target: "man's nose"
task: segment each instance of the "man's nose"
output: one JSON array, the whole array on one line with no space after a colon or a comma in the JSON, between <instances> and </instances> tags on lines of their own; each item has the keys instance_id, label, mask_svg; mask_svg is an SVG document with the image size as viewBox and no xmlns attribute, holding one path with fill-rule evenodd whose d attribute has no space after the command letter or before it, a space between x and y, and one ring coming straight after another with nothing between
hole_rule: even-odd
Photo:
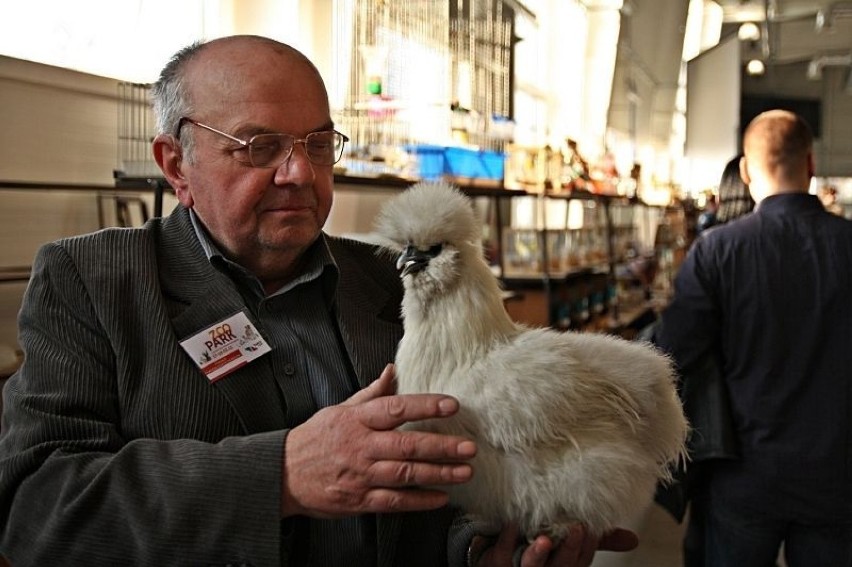
<instances>
[{"instance_id":1,"label":"man's nose","mask_svg":"<svg viewBox=\"0 0 852 567\"><path fill-rule=\"evenodd\" d=\"M276 170L275 177L275 183L280 184L293 183L300 184L313 182L315 178L314 165L308 158L306 148L303 141L296 141L289 156Z\"/></svg>"}]
</instances>

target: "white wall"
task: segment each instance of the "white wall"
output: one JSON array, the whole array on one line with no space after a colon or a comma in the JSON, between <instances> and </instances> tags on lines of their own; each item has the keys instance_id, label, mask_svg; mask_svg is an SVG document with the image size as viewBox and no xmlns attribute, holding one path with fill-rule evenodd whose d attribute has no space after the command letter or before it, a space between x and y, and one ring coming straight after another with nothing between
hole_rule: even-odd
<instances>
[{"instance_id":1,"label":"white wall","mask_svg":"<svg viewBox=\"0 0 852 567\"><path fill-rule=\"evenodd\" d=\"M725 164L737 154L739 136L738 131L740 104L740 43L734 36L688 61L687 96L686 116L687 120L685 156L688 161L688 172L683 181L684 187L692 193L717 186Z\"/></svg>"},{"instance_id":2,"label":"white wall","mask_svg":"<svg viewBox=\"0 0 852 567\"><path fill-rule=\"evenodd\" d=\"M113 183L112 172L117 162L117 81L51 66L0 56L0 137L0 181L32 181L109 184Z\"/></svg>"},{"instance_id":3,"label":"white wall","mask_svg":"<svg viewBox=\"0 0 852 567\"><path fill-rule=\"evenodd\" d=\"M113 170L117 164L118 81L47 65L0 56L0 167L0 181L54 184L72 184L79 187L59 190L0 188L0 268L29 266L40 244L62 237L100 229L99 199L114 193ZM25 286L22 282L0 282L0 344L16 344L16 315ZM103 211L109 213L111 202L107 199L101 203ZM147 194L149 210L153 210L153 194Z\"/></svg>"}]
</instances>

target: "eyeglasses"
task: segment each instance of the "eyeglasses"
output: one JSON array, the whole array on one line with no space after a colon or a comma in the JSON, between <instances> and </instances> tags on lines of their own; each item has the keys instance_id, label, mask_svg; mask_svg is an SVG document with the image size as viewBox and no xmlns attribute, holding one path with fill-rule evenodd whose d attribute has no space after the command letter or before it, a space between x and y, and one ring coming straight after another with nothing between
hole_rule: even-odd
<instances>
[{"instance_id":1,"label":"eyeglasses","mask_svg":"<svg viewBox=\"0 0 852 567\"><path fill-rule=\"evenodd\" d=\"M304 139L299 139L292 135L281 133L266 133L254 135L248 140L243 140L187 117L182 117L177 125L178 139L182 124L186 122L210 131L241 145L232 151L236 160L256 168L277 168L289 159L296 144L303 144L309 161L316 165L329 166L338 162L342 156L344 145L350 138L335 130L327 130L308 133Z\"/></svg>"}]
</instances>

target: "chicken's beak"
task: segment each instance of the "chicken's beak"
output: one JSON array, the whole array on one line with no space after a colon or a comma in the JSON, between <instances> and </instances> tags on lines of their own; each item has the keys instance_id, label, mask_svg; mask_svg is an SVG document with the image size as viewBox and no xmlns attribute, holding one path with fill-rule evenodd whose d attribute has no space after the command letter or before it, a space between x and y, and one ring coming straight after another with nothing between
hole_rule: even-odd
<instances>
[{"instance_id":1,"label":"chicken's beak","mask_svg":"<svg viewBox=\"0 0 852 567\"><path fill-rule=\"evenodd\" d=\"M401 272L401 276L403 277L409 274L416 273L424 269L435 256L440 253L442 246L441 244L433 246L428 250L421 250L412 244L409 244L402 252L398 258L396 266Z\"/></svg>"}]
</instances>

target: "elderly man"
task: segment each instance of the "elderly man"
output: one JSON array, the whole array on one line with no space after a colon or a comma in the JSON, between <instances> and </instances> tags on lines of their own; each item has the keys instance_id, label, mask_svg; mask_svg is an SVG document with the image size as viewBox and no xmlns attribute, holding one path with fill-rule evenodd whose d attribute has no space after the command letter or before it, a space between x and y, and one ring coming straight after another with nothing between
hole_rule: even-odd
<instances>
[{"instance_id":1,"label":"elderly man","mask_svg":"<svg viewBox=\"0 0 852 567\"><path fill-rule=\"evenodd\" d=\"M441 485L464 483L471 477L475 444L467 439L396 430L404 422L453 415L460 404L443 395L395 395L390 362L402 333L400 314L401 286L391 261L379 257L372 246L327 236L321 232L332 205L334 163L340 159L346 137L334 129L325 87L315 66L295 49L263 37L237 36L189 46L167 63L153 91L160 133L153 142L154 157L181 203L174 212L139 229L109 230L50 243L40 250L20 316L20 338L26 357L20 371L8 381L0 453L0 497L3 503L0 551L15 565L285 565L410 566L511 564L517 534L508 526L491 548L447 504ZM589 565L599 542L580 527L558 545L542 536L518 554L522 565ZM617 531L602 544L619 549L635 545L634 534Z\"/></svg>"}]
</instances>

